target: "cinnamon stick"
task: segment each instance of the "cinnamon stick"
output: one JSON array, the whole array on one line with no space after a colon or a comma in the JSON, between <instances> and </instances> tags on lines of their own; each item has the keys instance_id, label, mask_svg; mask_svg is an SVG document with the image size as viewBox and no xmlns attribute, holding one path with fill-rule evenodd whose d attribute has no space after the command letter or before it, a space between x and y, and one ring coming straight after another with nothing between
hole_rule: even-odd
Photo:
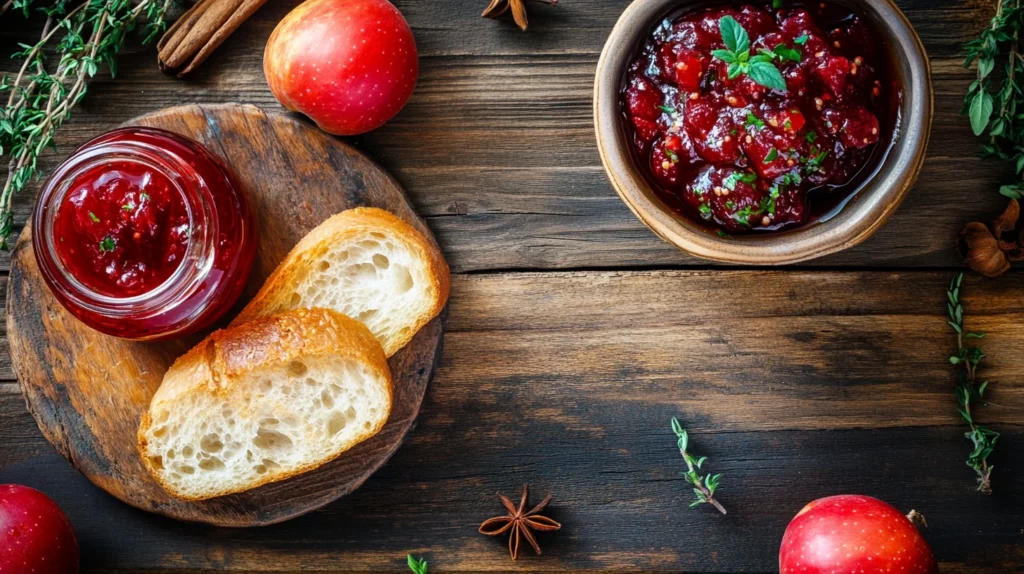
<instances>
[{"instance_id":1,"label":"cinnamon stick","mask_svg":"<svg viewBox=\"0 0 1024 574\"><path fill-rule=\"evenodd\" d=\"M198 0L195 5L184 14L167 31L158 43L158 63L162 71L177 74L180 78L189 73L206 60L212 52L260 7L268 0Z\"/></svg>"}]
</instances>

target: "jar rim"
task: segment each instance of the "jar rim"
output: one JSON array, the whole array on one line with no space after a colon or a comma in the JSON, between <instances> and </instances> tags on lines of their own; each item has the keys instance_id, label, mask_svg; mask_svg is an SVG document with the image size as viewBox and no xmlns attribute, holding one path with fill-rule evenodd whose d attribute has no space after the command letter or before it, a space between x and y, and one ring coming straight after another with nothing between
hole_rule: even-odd
<instances>
[{"instance_id":1,"label":"jar rim","mask_svg":"<svg viewBox=\"0 0 1024 574\"><path fill-rule=\"evenodd\" d=\"M145 131L178 140L184 139L170 132L149 128L122 128L90 140L65 160L48 179L41 192L33 220L33 238L38 263L51 288L60 289L63 294L85 310L114 317L130 315L134 316L161 313L187 299L205 280L212 269L218 223L209 186L186 160L172 151L139 141L101 141L126 131ZM69 193L76 178L88 170L113 161L138 163L156 171L169 180L184 202L191 230L184 256L173 272L157 287L129 297L118 297L101 293L80 281L69 269L57 251L53 227L58 208Z\"/></svg>"}]
</instances>

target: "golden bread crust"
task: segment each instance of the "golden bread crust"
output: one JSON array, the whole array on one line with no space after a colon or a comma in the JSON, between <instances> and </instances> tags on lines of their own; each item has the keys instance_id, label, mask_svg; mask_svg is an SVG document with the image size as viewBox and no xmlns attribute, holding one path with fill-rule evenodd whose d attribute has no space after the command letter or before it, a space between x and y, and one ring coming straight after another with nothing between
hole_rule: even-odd
<instances>
[{"instance_id":1,"label":"golden bread crust","mask_svg":"<svg viewBox=\"0 0 1024 574\"><path fill-rule=\"evenodd\" d=\"M331 310L318 308L293 310L215 332L175 361L166 374L147 411L143 413L138 433L138 449L148 471L168 493L185 500L201 500L247 490L309 471L333 459L352 446L376 434L384 426L387 416L383 417L376 426L361 433L346 448L323 460L312 461L297 469L279 473L269 473L257 482L241 488L229 488L201 497L193 497L176 491L173 485L166 482L150 460L146 435L152 425L153 413L162 406L172 409L176 398L195 393L204 393L221 398L227 398L249 373L286 364L294 360L308 360L319 357L347 357L359 363L387 382L387 406L390 411L394 389L386 357L380 344L367 327L360 322Z\"/></svg>"},{"instance_id":2,"label":"golden bread crust","mask_svg":"<svg viewBox=\"0 0 1024 574\"><path fill-rule=\"evenodd\" d=\"M314 229L301 240L275 270L254 298L232 322L232 326L241 325L259 317L275 314L289 309L289 298L294 286L315 272L315 262L322 259L334 244L373 233L384 233L403 242L429 268L428 281L433 304L427 312L413 318L412 328L403 331L399 340L385 342L385 352L389 357L406 345L416 333L443 310L450 293L450 270L436 243L396 216L384 210L364 207L347 210L333 216Z\"/></svg>"}]
</instances>

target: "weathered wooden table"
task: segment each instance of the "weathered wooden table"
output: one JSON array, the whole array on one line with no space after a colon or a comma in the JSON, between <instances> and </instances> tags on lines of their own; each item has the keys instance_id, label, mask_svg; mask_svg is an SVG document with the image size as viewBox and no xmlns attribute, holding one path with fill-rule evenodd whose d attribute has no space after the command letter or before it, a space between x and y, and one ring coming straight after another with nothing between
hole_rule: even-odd
<instances>
[{"instance_id":1,"label":"weathered wooden table","mask_svg":"<svg viewBox=\"0 0 1024 574\"><path fill-rule=\"evenodd\" d=\"M84 569L99 571L402 571L407 551L428 558L434 571L684 570L694 572L773 572L785 524L804 503L819 496L852 492L870 494L928 516L927 537L947 573L1024 572L1024 274L965 282L968 328L991 333L983 342L992 402L978 416L1001 433L991 498L974 492L973 472L963 462L970 448L954 408L954 374L945 359L954 343L944 319L944 288L959 266L953 237L965 221L997 215L1004 203L994 190L1007 174L975 157L977 145L959 108L971 74L962 68L959 47L985 25L993 9L988 0L904 0L899 2L923 38L933 64L936 114L929 157L916 188L887 225L860 247L792 269L727 269L685 256L647 231L615 196L600 166L591 123L591 88L598 52L627 0L565 0L556 7L531 6L531 30L479 19L485 0L396 0L416 33L421 55L421 80L409 106L387 126L354 142L399 178L443 244L454 274L450 318L441 362L415 429L395 457L358 492L310 515L265 529L228 530L175 522L130 509L91 485L45 442L25 406L3 345L0 382L0 480L42 488L66 509L80 538ZM184 102L244 102L279 110L262 77L262 48L274 25L297 1L273 0L239 30L194 77L182 82L158 73L151 51L124 57L116 81L99 80L60 136L61 156L90 137L141 113ZM546 552L510 563L503 542L476 534L478 523L500 510L494 491L511 494L528 481L535 495L555 494L551 515L565 524L563 531L540 538ZM684 467L668 424L675 415L692 431L694 446L724 478L720 497L731 513L686 508L693 494L677 473ZM1 23L0 53L7 55L28 32L9 19ZM29 194L19 199L19 221L24 221L33 203Z\"/></svg>"}]
</instances>

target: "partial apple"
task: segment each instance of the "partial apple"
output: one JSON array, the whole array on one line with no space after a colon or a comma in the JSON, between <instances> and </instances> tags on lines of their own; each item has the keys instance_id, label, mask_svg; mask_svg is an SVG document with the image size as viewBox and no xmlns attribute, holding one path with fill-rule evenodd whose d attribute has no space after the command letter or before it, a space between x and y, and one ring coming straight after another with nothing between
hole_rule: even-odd
<instances>
[{"instance_id":1,"label":"partial apple","mask_svg":"<svg viewBox=\"0 0 1024 574\"><path fill-rule=\"evenodd\" d=\"M324 131L337 135L355 135L378 128L397 114L404 106L413 92L418 74L418 53L412 32L402 14L386 0L307 0L292 11L279 23L269 39L264 56L264 70L271 90L280 103L288 109L308 115Z\"/></svg>"},{"instance_id":2,"label":"partial apple","mask_svg":"<svg viewBox=\"0 0 1024 574\"><path fill-rule=\"evenodd\" d=\"M849 574L895 572L906 574L938 574L939 570L931 550L912 522L894 507L875 498L857 495L843 495L818 499L805 506L789 524L782 541L779 560L780 574Z\"/></svg>"},{"instance_id":3,"label":"partial apple","mask_svg":"<svg viewBox=\"0 0 1024 574\"><path fill-rule=\"evenodd\" d=\"M0 487L0 573L75 574L79 568L79 550L77 542L68 520L56 503L39 491L25 486L3 483Z\"/></svg>"}]
</instances>

